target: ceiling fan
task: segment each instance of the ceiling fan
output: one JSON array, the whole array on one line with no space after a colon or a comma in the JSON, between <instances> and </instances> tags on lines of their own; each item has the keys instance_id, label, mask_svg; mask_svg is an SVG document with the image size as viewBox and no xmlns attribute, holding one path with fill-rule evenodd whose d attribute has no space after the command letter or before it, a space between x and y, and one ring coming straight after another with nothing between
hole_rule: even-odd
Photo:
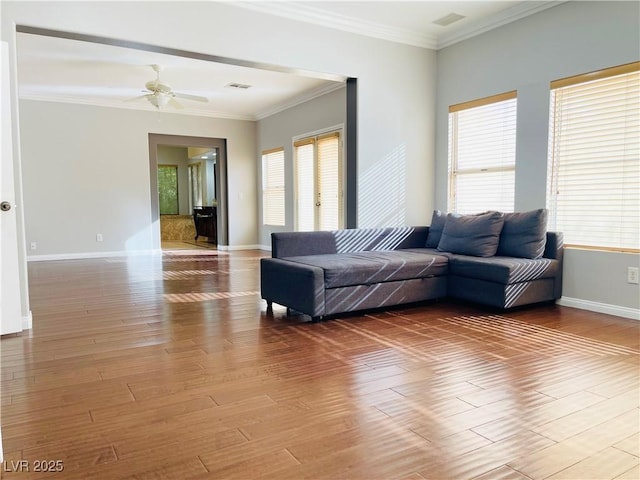
<instances>
[{"instance_id":1,"label":"ceiling fan","mask_svg":"<svg viewBox=\"0 0 640 480\"><path fill-rule=\"evenodd\" d=\"M167 105L171 105L175 108L184 108L175 98L203 102L209 102L206 97L174 92L169 84L163 83L160 79L160 73L163 69L163 66L155 64L150 66L156 73L156 79L147 82L145 85L144 95L133 98L126 101L132 101L145 98L154 106L158 109Z\"/></svg>"}]
</instances>

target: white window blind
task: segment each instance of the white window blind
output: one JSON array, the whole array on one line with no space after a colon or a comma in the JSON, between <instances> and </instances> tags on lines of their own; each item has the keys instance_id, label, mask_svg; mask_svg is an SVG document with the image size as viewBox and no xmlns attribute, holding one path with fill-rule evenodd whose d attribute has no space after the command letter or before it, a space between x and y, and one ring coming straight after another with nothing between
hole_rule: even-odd
<instances>
[{"instance_id":1,"label":"white window blind","mask_svg":"<svg viewBox=\"0 0 640 480\"><path fill-rule=\"evenodd\" d=\"M337 230L340 226L340 196L342 188L339 167L339 145L339 137L334 134L318 138L317 144L318 154L318 198L321 205L318 212L318 228L321 230Z\"/></svg>"},{"instance_id":2,"label":"white window blind","mask_svg":"<svg viewBox=\"0 0 640 480\"><path fill-rule=\"evenodd\" d=\"M449 107L449 188L448 211L460 213L475 213L488 210L513 211L514 207L516 122L517 99L516 91L502 94Z\"/></svg>"},{"instance_id":3,"label":"white window blind","mask_svg":"<svg viewBox=\"0 0 640 480\"><path fill-rule=\"evenodd\" d=\"M263 186L262 190L263 208L263 224L268 225L276 225L280 226L285 225L285 187L284 164L284 148L279 148L273 150L262 152L262 174Z\"/></svg>"},{"instance_id":4,"label":"white window blind","mask_svg":"<svg viewBox=\"0 0 640 480\"><path fill-rule=\"evenodd\" d=\"M341 145L339 132L332 132L324 135L304 138L294 142L295 160L296 195L296 230L301 231L324 230L335 230L342 227L342 188Z\"/></svg>"},{"instance_id":5,"label":"white window blind","mask_svg":"<svg viewBox=\"0 0 640 480\"><path fill-rule=\"evenodd\" d=\"M566 244L589 248L640 251L640 62L551 82L548 184L549 229L563 231Z\"/></svg>"},{"instance_id":6,"label":"white window blind","mask_svg":"<svg viewBox=\"0 0 640 480\"><path fill-rule=\"evenodd\" d=\"M296 143L295 147L296 165L296 229L299 231L313 231L315 228L315 210L314 153L314 143L310 141L305 143Z\"/></svg>"},{"instance_id":7,"label":"white window blind","mask_svg":"<svg viewBox=\"0 0 640 480\"><path fill-rule=\"evenodd\" d=\"M203 198L202 194L200 162L192 164L189 164L188 168L190 184L189 183L190 197L190 210L197 206L202 206L203 204L202 198Z\"/></svg>"}]
</instances>

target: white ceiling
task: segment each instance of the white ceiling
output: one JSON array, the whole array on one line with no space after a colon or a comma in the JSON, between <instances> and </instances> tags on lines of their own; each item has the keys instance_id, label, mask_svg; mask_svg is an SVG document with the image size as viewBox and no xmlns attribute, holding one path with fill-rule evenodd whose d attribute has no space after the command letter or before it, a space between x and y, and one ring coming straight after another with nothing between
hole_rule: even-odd
<instances>
[{"instance_id":1,"label":"white ceiling","mask_svg":"<svg viewBox=\"0 0 640 480\"><path fill-rule=\"evenodd\" d=\"M342 82L313 76L266 70L190 58L70 39L18 32L17 47L19 93L21 98L58 101L150 110L156 109L143 98L132 101L127 100L143 95L145 83L157 76L149 65L158 64L164 67L160 78L177 92L207 97L208 104L179 99L184 108L180 110L164 107L168 110L195 115L252 120L259 119L342 86ZM441 48L560 3L556 1L371 1L259 2L235 2L230 5L317 24L330 25L340 30L433 49ZM452 13L463 15L463 19L445 27L432 22ZM247 90L226 87L230 82L251 85Z\"/></svg>"}]
</instances>

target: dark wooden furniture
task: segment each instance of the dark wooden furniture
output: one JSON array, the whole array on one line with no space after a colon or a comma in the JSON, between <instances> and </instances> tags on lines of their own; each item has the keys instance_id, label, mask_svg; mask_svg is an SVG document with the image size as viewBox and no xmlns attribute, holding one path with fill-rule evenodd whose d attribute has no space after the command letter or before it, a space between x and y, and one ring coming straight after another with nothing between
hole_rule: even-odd
<instances>
[{"instance_id":1,"label":"dark wooden furniture","mask_svg":"<svg viewBox=\"0 0 640 480\"><path fill-rule=\"evenodd\" d=\"M193 208L193 215L196 232L195 240L197 240L199 236L205 236L210 243L217 243L217 207L213 206L198 206Z\"/></svg>"}]
</instances>

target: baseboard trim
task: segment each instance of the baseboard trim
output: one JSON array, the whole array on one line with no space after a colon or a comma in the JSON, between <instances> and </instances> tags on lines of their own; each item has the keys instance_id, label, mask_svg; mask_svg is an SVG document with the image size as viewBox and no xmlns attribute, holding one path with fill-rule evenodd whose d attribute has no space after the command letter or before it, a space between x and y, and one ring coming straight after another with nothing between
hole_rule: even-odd
<instances>
[{"instance_id":1,"label":"baseboard trim","mask_svg":"<svg viewBox=\"0 0 640 480\"><path fill-rule=\"evenodd\" d=\"M88 259L100 258L119 257L134 256L154 254L158 254L162 253L162 249L154 249L152 250L126 251L96 252L67 254L33 255L34 256L27 256L27 261L30 262L42 261L61 260Z\"/></svg>"},{"instance_id":2,"label":"baseboard trim","mask_svg":"<svg viewBox=\"0 0 640 480\"><path fill-rule=\"evenodd\" d=\"M223 245L218 245L218 250L230 251L249 250L257 250L261 249L261 245L239 245L235 246Z\"/></svg>"},{"instance_id":3,"label":"baseboard trim","mask_svg":"<svg viewBox=\"0 0 640 480\"><path fill-rule=\"evenodd\" d=\"M586 300L562 296L556 303L561 306L581 309L627 318L640 321L640 309L636 309Z\"/></svg>"},{"instance_id":4,"label":"baseboard trim","mask_svg":"<svg viewBox=\"0 0 640 480\"><path fill-rule=\"evenodd\" d=\"M30 311L29 310L28 314L22 317L22 326L23 330L28 330L32 329L32 325L33 321L32 312Z\"/></svg>"},{"instance_id":5,"label":"baseboard trim","mask_svg":"<svg viewBox=\"0 0 640 480\"><path fill-rule=\"evenodd\" d=\"M162 254L162 249L155 249L151 250L127 251L95 252L69 254L32 255L27 257L27 262L62 260L87 259L101 258L133 256L155 254ZM240 245L236 246L218 245L217 249L221 251L259 250L270 249L270 247L266 247L262 245L254 244L256 245Z\"/></svg>"}]
</instances>

